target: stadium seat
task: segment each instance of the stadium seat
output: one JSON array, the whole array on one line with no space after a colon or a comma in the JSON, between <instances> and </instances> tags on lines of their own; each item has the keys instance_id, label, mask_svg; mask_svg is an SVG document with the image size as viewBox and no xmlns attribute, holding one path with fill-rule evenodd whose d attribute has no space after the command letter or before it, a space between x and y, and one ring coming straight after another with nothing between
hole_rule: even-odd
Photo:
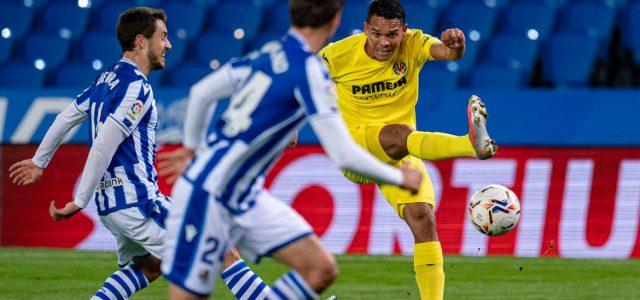
<instances>
[{"instance_id":1,"label":"stadium seat","mask_svg":"<svg viewBox=\"0 0 640 300\"><path fill-rule=\"evenodd\" d=\"M518 1L524 3L528 3L541 4L546 5L554 9L557 9L562 7L566 5L569 1L570 0L520 0Z\"/></svg>"},{"instance_id":2,"label":"stadium seat","mask_svg":"<svg viewBox=\"0 0 640 300\"><path fill-rule=\"evenodd\" d=\"M262 22L262 9L255 6L230 3L214 7L212 13L214 21L208 25L208 31L214 30L227 36L242 39L248 41L254 38L260 29ZM243 31L238 31L239 28Z\"/></svg>"},{"instance_id":3,"label":"stadium seat","mask_svg":"<svg viewBox=\"0 0 640 300\"><path fill-rule=\"evenodd\" d=\"M13 49L14 39L9 37L10 38L2 38L0 35L0 66L11 57L12 49Z\"/></svg>"},{"instance_id":4,"label":"stadium seat","mask_svg":"<svg viewBox=\"0 0 640 300\"><path fill-rule=\"evenodd\" d=\"M275 5L271 10L273 16L279 16L277 17L271 17L265 19L266 23L266 31L270 33L277 34L283 34L287 31L290 26L289 7L287 2L282 2Z\"/></svg>"},{"instance_id":5,"label":"stadium seat","mask_svg":"<svg viewBox=\"0 0 640 300\"><path fill-rule=\"evenodd\" d=\"M479 34L478 39L488 39L493 31L496 18L496 13L495 9L489 7L479 1L474 4L472 3L463 3L455 4L448 9L445 14L441 29L458 27L463 30L470 39L472 36L472 31L477 31Z\"/></svg>"},{"instance_id":6,"label":"stadium seat","mask_svg":"<svg viewBox=\"0 0 640 300\"><path fill-rule=\"evenodd\" d=\"M355 1L347 2L344 7L344 11L349 13L343 14L340 27L338 28L336 36L344 37L349 36L355 33L361 32L363 29L363 25L366 20L366 15L368 7L362 3Z\"/></svg>"},{"instance_id":7,"label":"stadium seat","mask_svg":"<svg viewBox=\"0 0 640 300\"><path fill-rule=\"evenodd\" d=\"M584 34L562 33L558 33L551 36L548 41L544 46L543 51L545 59L542 60L544 73L547 79L558 85L565 86L583 86L588 84L592 68L597 51L598 43L595 38Z\"/></svg>"},{"instance_id":8,"label":"stadium seat","mask_svg":"<svg viewBox=\"0 0 640 300\"><path fill-rule=\"evenodd\" d=\"M508 6L506 9L502 25L502 31L516 34L528 37L535 40L543 40L547 38L552 31L555 19L555 11L550 7L544 4L534 3L516 3Z\"/></svg>"},{"instance_id":9,"label":"stadium seat","mask_svg":"<svg viewBox=\"0 0 640 300\"><path fill-rule=\"evenodd\" d=\"M176 38L170 40L172 47L170 51L165 54L165 64L166 64L165 68L169 69L182 62L185 54L186 48L186 44L184 40Z\"/></svg>"},{"instance_id":10,"label":"stadium seat","mask_svg":"<svg viewBox=\"0 0 640 300\"><path fill-rule=\"evenodd\" d=\"M490 7L499 9L504 7L508 5L512 0L483 0L484 4ZM461 3L478 3L482 1L474 0L459 0L456 2Z\"/></svg>"},{"instance_id":11,"label":"stadium seat","mask_svg":"<svg viewBox=\"0 0 640 300\"><path fill-rule=\"evenodd\" d=\"M456 61L451 62L452 68L456 69L456 71L465 74L475 64L476 60L479 50L480 46L480 42L468 40L466 42L465 52L462 58Z\"/></svg>"},{"instance_id":12,"label":"stadium seat","mask_svg":"<svg viewBox=\"0 0 640 300\"><path fill-rule=\"evenodd\" d=\"M634 56L636 63L640 65L640 18L637 16L640 16L640 1L635 1L630 3L625 12L623 16L624 16L623 26L621 28L623 32L624 40L626 47L633 51L635 55Z\"/></svg>"},{"instance_id":13,"label":"stadium seat","mask_svg":"<svg viewBox=\"0 0 640 300\"><path fill-rule=\"evenodd\" d=\"M182 87L189 87L212 71L211 68L205 67L208 65L204 64L187 63L178 66L168 74L166 76L166 82L169 86Z\"/></svg>"},{"instance_id":14,"label":"stadium seat","mask_svg":"<svg viewBox=\"0 0 640 300\"><path fill-rule=\"evenodd\" d=\"M427 62L420 73L420 89L428 91L436 89L449 90L457 88L460 76L459 72L452 71L447 68L447 64L451 62Z\"/></svg>"},{"instance_id":15,"label":"stadium seat","mask_svg":"<svg viewBox=\"0 0 640 300\"><path fill-rule=\"evenodd\" d=\"M204 22L204 10L196 5L185 2L173 0L162 5L162 9L167 13L168 33L171 41L177 39L190 40L199 34L200 31Z\"/></svg>"},{"instance_id":16,"label":"stadium seat","mask_svg":"<svg viewBox=\"0 0 640 300\"><path fill-rule=\"evenodd\" d=\"M470 72L469 77L469 86L476 88L489 88L514 89L520 87L522 80L522 73L508 66L492 63L483 63L474 66L473 72Z\"/></svg>"},{"instance_id":17,"label":"stadium seat","mask_svg":"<svg viewBox=\"0 0 640 300\"><path fill-rule=\"evenodd\" d=\"M100 31L112 34L115 30L118 18L123 12L130 8L138 6L136 2L132 1L119 0L117 1L110 1L101 5L99 9L93 10L98 13L97 18L93 18L95 22L93 28Z\"/></svg>"},{"instance_id":18,"label":"stadium seat","mask_svg":"<svg viewBox=\"0 0 640 300\"><path fill-rule=\"evenodd\" d=\"M267 42L280 39L283 35L270 33L266 33L260 35L248 44L245 48L245 52L256 50L261 48Z\"/></svg>"},{"instance_id":19,"label":"stadium seat","mask_svg":"<svg viewBox=\"0 0 640 300\"><path fill-rule=\"evenodd\" d=\"M103 65L110 65L114 63L122 57L122 51L116 37L115 37L113 33L103 33L92 31L94 32L89 32L78 42L80 55L79 56L82 60L93 63L95 60L99 60Z\"/></svg>"},{"instance_id":20,"label":"stadium seat","mask_svg":"<svg viewBox=\"0 0 640 300\"><path fill-rule=\"evenodd\" d=\"M38 59L42 59L44 63L45 69L51 69L56 67L68 57L70 46L70 41L61 37L56 34L52 34L36 32L28 34L24 39L22 45L18 51L23 59L25 59L27 63L32 63Z\"/></svg>"},{"instance_id":21,"label":"stadium seat","mask_svg":"<svg viewBox=\"0 0 640 300\"><path fill-rule=\"evenodd\" d=\"M500 34L491 39L487 45L487 51L489 60L504 66L508 66L514 69L520 70L522 72L528 73L532 71L538 54L538 44L532 40L522 36L516 36L504 34Z\"/></svg>"},{"instance_id":22,"label":"stadium seat","mask_svg":"<svg viewBox=\"0 0 640 300\"><path fill-rule=\"evenodd\" d=\"M54 2L46 6L42 14L42 21L41 30L58 34L62 37L67 39L76 38L84 32L87 26L89 14L89 8L80 8L77 3L61 2ZM63 16L70 16L68 17L61 17Z\"/></svg>"},{"instance_id":23,"label":"stadium seat","mask_svg":"<svg viewBox=\"0 0 640 300\"><path fill-rule=\"evenodd\" d=\"M568 31L581 33L585 33L598 39L605 44L607 45L613 28L616 12L614 8L603 4L593 3L585 3L579 2L570 4L566 9L564 16L561 20L563 20L560 24L560 31ZM640 16L636 16L636 18L640 18Z\"/></svg>"},{"instance_id":24,"label":"stadium seat","mask_svg":"<svg viewBox=\"0 0 640 300\"><path fill-rule=\"evenodd\" d=\"M58 87L77 88L84 88L90 85L91 83L100 72L100 71L93 68L92 64L82 61L71 61L64 64L57 69L50 80L51 84ZM104 70L105 66L101 69Z\"/></svg>"},{"instance_id":25,"label":"stadium seat","mask_svg":"<svg viewBox=\"0 0 640 300\"><path fill-rule=\"evenodd\" d=\"M45 77L44 76L44 72L35 68L33 63L21 62L10 62L0 69L0 86L10 88L39 88L43 86Z\"/></svg>"},{"instance_id":26,"label":"stadium seat","mask_svg":"<svg viewBox=\"0 0 640 300\"><path fill-rule=\"evenodd\" d=\"M16 4L12 3L0 3L0 31L8 28L12 37L19 39L23 37L27 32L31 26L33 15L33 10L28 8L23 5Z\"/></svg>"},{"instance_id":27,"label":"stadium seat","mask_svg":"<svg viewBox=\"0 0 640 300\"><path fill-rule=\"evenodd\" d=\"M238 39L222 35L218 33L207 33L202 35L196 40L195 40L192 49L196 60L207 65L214 60L217 60L219 64L223 64L233 57L240 56L242 53L244 45L243 41Z\"/></svg>"},{"instance_id":28,"label":"stadium seat","mask_svg":"<svg viewBox=\"0 0 640 300\"><path fill-rule=\"evenodd\" d=\"M453 1L451 0L409 0L406 2L419 2L424 4L426 1L427 5L428 5L435 8L442 8L447 6Z\"/></svg>"},{"instance_id":29,"label":"stadium seat","mask_svg":"<svg viewBox=\"0 0 640 300\"><path fill-rule=\"evenodd\" d=\"M433 35L437 33L433 32L438 21L438 14L436 9L432 7L423 4L409 3L405 3L404 6L406 13L406 21L410 29L411 28L420 29L424 32Z\"/></svg>"}]
</instances>

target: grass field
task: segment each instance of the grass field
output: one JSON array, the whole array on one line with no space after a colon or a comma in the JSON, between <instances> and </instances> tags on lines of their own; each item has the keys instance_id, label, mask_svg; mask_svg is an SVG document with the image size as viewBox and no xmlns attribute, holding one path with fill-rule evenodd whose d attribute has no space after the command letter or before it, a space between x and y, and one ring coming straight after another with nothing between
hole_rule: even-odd
<instances>
[{"instance_id":1,"label":"grass field","mask_svg":"<svg viewBox=\"0 0 640 300\"><path fill-rule=\"evenodd\" d=\"M473 257L450 256L445 258L446 286L445 299L640 299L640 260L575 260L551 258ZM102 252L82 252L65 250L0 248L0 299L88 299L107 277L117 268L115 254ZM323 296L337 295L339 299L419 299L413 278L411 257L397 256L338 256L341 274L338 280ZM166 299L166 281L159 279L142 292L135 295L133 299ZM284 267L268 260L254 268L266 281L271 282L285 271ZM213 299L233 299L219 280Z\"/></svg>"}]
</instances>

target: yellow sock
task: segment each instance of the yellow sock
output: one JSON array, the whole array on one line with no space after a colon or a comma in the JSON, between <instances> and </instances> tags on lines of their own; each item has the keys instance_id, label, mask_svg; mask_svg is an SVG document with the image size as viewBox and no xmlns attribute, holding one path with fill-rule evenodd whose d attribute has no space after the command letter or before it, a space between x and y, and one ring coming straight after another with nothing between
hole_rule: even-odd
<instances>
[{"instance_id":1,"label":"yellow sock","mask_svg":"<svg viewBox=\"0 0 640 300\"><path fill-rule=\"evenodd\" d=\"M468 135L461 136L457 136L444 133L434 132L426 132L414 131L408 136L407 143L407 147L410 154L416 157L429 160L436 160L461 157L477 157L476 153L469 139Z\"/></svg>"},{"instance_id":2,"label":"yellow sock","mask_svg":"<svg viewBox=\"0 0 640 300\"><path fill-rule=\"evenodd\" d=\"M418 243L414 245L414 264L416 276L416 281L418 285L420 293L420 298L423 300L439 300L443 299L445 279L443 267L443 258L441 244L437 241L428 242Z\"/></svg>"}]
</instances>

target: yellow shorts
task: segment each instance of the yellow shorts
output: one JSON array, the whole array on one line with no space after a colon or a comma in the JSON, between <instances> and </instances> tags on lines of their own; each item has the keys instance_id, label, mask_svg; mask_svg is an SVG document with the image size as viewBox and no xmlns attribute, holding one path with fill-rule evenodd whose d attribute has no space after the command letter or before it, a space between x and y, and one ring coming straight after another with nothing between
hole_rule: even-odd
<instances>
[{"instance_id":1,"label":"yellow shorts","mask_svg":"<svg viewBox=\"0 0 640 300\"><path fill-rule=\"evenodd\" d=\"M384 184L378 184L381 192L384 197L390 204L399 216L402 218L402 212L405 204L410 203L424 202L435 206L435 200L433 188L431 181L424 164L421 159L408 155L401 160L394 160L387 155L380 144L378 137L381 130L384 124L374 125L362 125L355 126L347 126L350 132L355 141L367 151L383 162L396 167L400 167L405 161L422 172L423 179L421 187L418 193L413 195L408 191L394 185ZM349 171L343 170L345 177L355 183L361 184L374 183L371 179Z\"/></svg>"}]
</instances>

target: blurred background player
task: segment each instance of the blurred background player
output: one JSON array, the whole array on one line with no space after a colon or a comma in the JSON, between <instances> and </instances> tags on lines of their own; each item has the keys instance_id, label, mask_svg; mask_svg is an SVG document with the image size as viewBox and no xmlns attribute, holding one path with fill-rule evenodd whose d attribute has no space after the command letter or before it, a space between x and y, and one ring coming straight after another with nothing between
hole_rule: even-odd
<instances>
[{"instance_id":1,"label":"blurred background player","mask_svg":"<svg viewBox=\"0 0 640 300\"><path fill-rule=\"evenodd\" d=\"M147 78L151 71L163 69L165 65L165 53L172 48L167 35L165 11L151 8L141 7L128 10L121 15L117 24L117 37L124 53L122 59L101 75L60 114L47 132L33 158L21 161L10 167L10 176L18 186L37 182L67 133L86 119L90 119L91 148L73 201L69 202L62 208L56 208L54 200L50 204L50 214L56 220L66 220L85 207L93 197L102 222L115 236L117 244L118 263L122 268L112 274L91 299L126 299L161 275L160 268L165 234L164 225L170 200L160 193L157 184L157 175L154 166L156 144L155 135L158 119L157 109L152 89Z\"/></svg>"},{"instance_id":2,"label":"blurred background player","mask_svg":"<svg viewBox=\"0 0 640 300\"><path fill-rule=\"evenodd\" d=\"M414 236L414 262L417 282L423 299L443 299L444 278L442 248L438 240L433 209L435 202L432 184L421 159L435 160L458 157L476 157L480 159L488 159L494 155L497 148L487 133L485 125L486 111L483 104L478 97L472 96L469 100L467 111L469 120L469 135L457 136L443 133L415 131L416 125L415 106L418 99L418 83L419 73L424 63L433 60L456 60L462 57L465 47L464 33L458 29L448 29L442 32L440 40L416 29L408 29L405 20L405 12L398 0L376 0L369 5L363 33L351 36L340 41L330 44L320 51L320 55L327 64L338 91L338 108L349 130L355 141L383 162L397 166L407 163L421 170L424 179L419 194L413 195L392 185L379 184L381 192L397 213L408 225ZM345 170L345 176L356 183L369 183L368 179Z\"/></svg>"},{"instance_id":3,"label":"blurred background player","mask_svg":"<svg viewBox=\"0 0 640 300\"><path fill-rule=\"evenodd\" d=\"M290 5L292 27L282 40L268 43L260 50L225 65L218 71L205 77L191 88L185 127L184 152L193 154L200 144L208 113L217 101L231 96L230 104L220 120L211 125L212 131L207 138L207 148L200 152L173 188L174 204L167 220L166 254L162 267L163 273L170 282L169 295L171 299L205 299L211 292L225 252L236 244L245 256L255 259L265 256L271 256L294 268L275 282L271 290L272 296L283 299L314 299L336 278L338 271L334 258L322 247L306 221L289 206L274 198L263 186L263 176L280 152L288 145L296 130L308 120L329 156L342 168L356 172L382 183L397 185L416 193L421 183L421 176L418 170L405 166L400 170L381 163L365 152L352 141L335 107L334 85L321 61L315 54L331 38L339 24L342 13L343 0L291 0ZM267 297L250 278L242 288L249 299Z\"/></svg>"}]
</instances>

